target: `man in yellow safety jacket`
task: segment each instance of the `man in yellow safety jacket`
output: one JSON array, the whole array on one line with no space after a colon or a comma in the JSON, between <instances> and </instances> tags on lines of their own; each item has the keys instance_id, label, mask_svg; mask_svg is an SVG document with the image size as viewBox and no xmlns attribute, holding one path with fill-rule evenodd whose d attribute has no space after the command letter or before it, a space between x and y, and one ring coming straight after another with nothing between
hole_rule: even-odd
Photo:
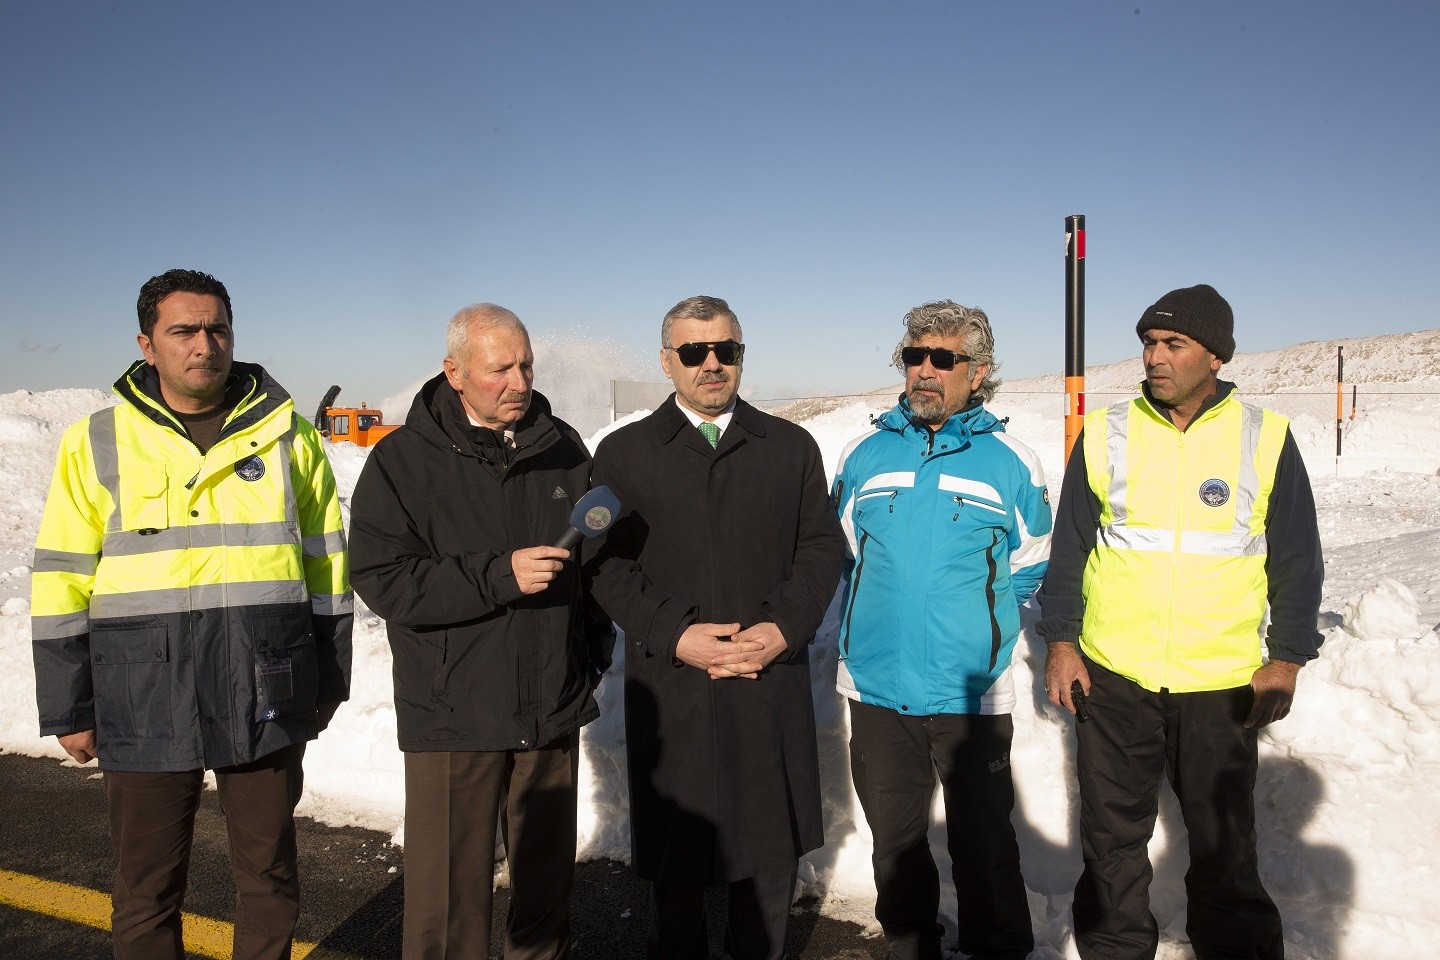
<instances>
[{"instance_id":1,"label":"man in yellow safety jacket","mask_svg":"<svg viewBox=\"0 0 1440 960\"><path fill-rule=\"evenodd\" d=\"M1038 629L1049 643L1045 677L1048 699L1075 714L1077 682L1086 699L1076 729L1084 871L1076 887L1073 914L1080 957L1122 960L1155 956L1158 928L1150 909L1148 843L1155 824L1162 773L1168 775L1181 806L1189 840L1187 932L1198 960L1283 958L1282 922L1258 875L1253 797L1259 729L1288 715L1300 667L1316 655L1323 566L1313 497L1303 462L1285 417L1239 400L1234 384L1217 378L1235 348L1231 307L1215 289L1204 284L1170 292L1145 311L1138 325L1146 376L1137 400L1089 413L1064 478L1042 597L1045 614Z\"/></svg>"},{"instance_id":2,"label":"man in yellow safety jacket","mask_svg":"<svg viewBox=\"0 0 1440 960\"><path fill-rule=\"evenodd\" d=\"M205 273L174 269L145 283L138 301L141 359L114 384L121 402L72 425L64 435L35 550L32 589L32 634L41 734L54 736L79 764L100 758L117 860L112 923L115 957L182 958L181 913L194 819L206 769L214 769L227 823L237 896L233 957L254 960L288 957L299 908L293 810L301 794L303 745L316 737L348 694L352 613L341 514L333 475L316 430L295 413L290 396L258 365L233 362L230 299L223 285Z\"/></svg>"}]
</instances>

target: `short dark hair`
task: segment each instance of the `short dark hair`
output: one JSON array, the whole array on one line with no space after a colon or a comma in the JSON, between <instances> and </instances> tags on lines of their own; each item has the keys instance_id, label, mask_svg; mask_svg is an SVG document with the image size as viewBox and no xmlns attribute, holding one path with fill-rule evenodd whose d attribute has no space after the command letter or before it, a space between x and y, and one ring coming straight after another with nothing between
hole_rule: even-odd
<instances>
[{"instance_id":1,"label":"short dark hair","mask_svg":"<svg viewBox=\"0 0 1440 960\"><path fill-rule=\"evenodd\" d=\"M211 275L198 271L182 269L171 269L146 281L142 287L137 302L137 310L141 334L150 337L158 320L158 304L172 293L182 292L214 296L221 300L225 307L227 320L234 321L230 298L224 285Z\"/></svg>"}]
</instances>

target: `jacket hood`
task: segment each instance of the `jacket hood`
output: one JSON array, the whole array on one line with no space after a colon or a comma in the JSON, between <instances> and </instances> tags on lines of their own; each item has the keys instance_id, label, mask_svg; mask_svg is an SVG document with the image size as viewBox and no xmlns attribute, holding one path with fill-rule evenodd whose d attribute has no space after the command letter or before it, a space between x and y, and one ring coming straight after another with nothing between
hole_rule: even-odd
<instances>
[{"instance_id":1,"label":"jacket hood","mask_svg":"<svg viewBox=\"0 0 1440 960\"><path fill-rule=\"evenodd\" d=\"M1003 422L997 418L981 403L977 403L950 416L938 430L933 431L934 435L955 437L961 445L973 435L1005 432ZM923 441L927 440L931 432L928 427L914 420L908 398L902 395L898 403L875 420L875 427L888 430Z\"/></svg>"},{"instance_id":2,"label":"jacket hood","mask_svg":"<svg viewBox=\"0 0 1440 960\"><path fill-rule=\"evenodd\" d=\"M287 404L293 404L291 396L261 365L236 361L232 365L227 382L223 404L229 415L220 435L222 438L259 422ZM114 383L112 390L124 401L137 409L154 422L185 434L185 430L163 399L158 371L143 359L134 362Z\"/></svg>"},{"instance_id":3,"label":"jacket hood","mask_svg":"<svg viewBox=\"0 0 1440 960\"><path fill-rule=\"evenodd\" d=\"M443 372L424 383L416 395L404 423L434 445L468 454L474 453L471 440L467 433L472 427L459 397ZM549 400L540 393L532 390L529 408L515 427L516 446L520 448L531 446L555 428Z\"/></svg>"}]
</instances>

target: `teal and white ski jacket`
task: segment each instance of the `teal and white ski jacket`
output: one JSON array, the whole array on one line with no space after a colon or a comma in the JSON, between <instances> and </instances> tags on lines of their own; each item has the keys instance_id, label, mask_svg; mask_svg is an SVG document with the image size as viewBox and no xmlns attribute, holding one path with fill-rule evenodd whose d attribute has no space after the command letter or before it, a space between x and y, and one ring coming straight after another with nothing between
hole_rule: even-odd
<instances>
[{"instance_id":1,"label":"teal and white ski jacket","mask_svg":"<svg viewBox=\"0 0 1440 960\"><path fill-rule=\"evenodd\" d=\"M1036 591L1046 570L1052 522L1048 493L1039 461L1030 449L1005 434L1003 424L979 403L954 415L935 433L911 420L907 399L875 420L870 431L850 442L841 457L831 494L850 544L839 644L838 690L848 697L910 715L1008 713L1016 702L1008 665L1020 628L1018 607Z\"/></svg>"}]
</instances>

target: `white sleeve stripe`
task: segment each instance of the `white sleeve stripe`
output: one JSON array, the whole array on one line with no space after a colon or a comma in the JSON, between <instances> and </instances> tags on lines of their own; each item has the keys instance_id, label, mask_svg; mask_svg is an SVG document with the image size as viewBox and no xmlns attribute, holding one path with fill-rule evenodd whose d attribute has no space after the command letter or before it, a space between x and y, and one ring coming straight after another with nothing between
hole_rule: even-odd
<instances>
[{"instance_id":1,"label":"white sleeve stripe","mask_svg":"<svg viewBox=\"0 0 1440 960\"><path fill-rule=\"evenodd\" d=\"M840 516L841 524L849 545L849 550L852 557L858 555L858 544L853 521L853 511L855 498L852 494L846 502Z\"/></svg>"},{"instance_id":2,"label":"white sleeve stripe","mask_svg":"<svg viewBox=\"0 0 1440 960\"><path fill-rule=\"evenodd\" d=\"M1033 451L1023 443L1002 432L993 434L997 439L1006 445L1029 470L1032 484L1037 487L1045 487L1045 481L1043 467L1039 459Z\"/></svg>"},{"instance_id":3,"label":"white sleeve stripe","mask_svg":"<svg viewBox=\"0 0 1440 960\"><path fill-rule=\"evenodd\" d=\"M1010 555L1010 565L1012 572L1049 560L1051 534L1047 533L1039 537L1031 536L1023 516L1017 512L1016 517L1021 543L1019 548Z\"/></svg>"},{"instance_id":4,"label":"white sleeve stripe","mask_svg":"<svg viewBox=\"0 0 1440 960\"><path fill-rule=\"evenodd\" d=\"M860 492L868 491L873 489L897 487L908 488L913 487L915 482L915 474L912 470L877 474L867 479L860 488Z\"/></svg>"}]
</instances>

